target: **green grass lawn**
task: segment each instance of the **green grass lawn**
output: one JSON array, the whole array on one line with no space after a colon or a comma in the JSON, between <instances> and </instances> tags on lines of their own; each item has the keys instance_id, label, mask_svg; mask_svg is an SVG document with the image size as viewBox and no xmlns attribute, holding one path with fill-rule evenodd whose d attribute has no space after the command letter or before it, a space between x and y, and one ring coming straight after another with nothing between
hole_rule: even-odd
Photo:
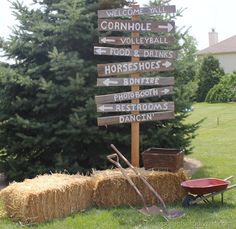
<instances>
[{"instance_id":1,"label":"green grass lawn","mask_svg":"<svg viewBox=\"0 0 236 229\"><path fill-rule=\"evenodd\" d=\"M101 209L94 208L81 213L75 214L65 219L57 220L44 224L32 227L36 228L67 229L80 228L93 229L131 228L136 229L140 228L144 229L165 228L183 229L184 228L221 229L236 228L236 188L224 194L225 205L221 205L220 200L220 196L216 196L214 204L208 205L202 203L197 206L186 209L182 209L180 202L175 205L168 206L168 208L177 208L185 211L187 215L183 218L166 222L161 216L144 216L138 213L135 209L128 207L123 208ZM236 183L236 103L232 104L207 104L203 103L194 105L194 110L186 122L196 122L205 117L205 119L197 133L197 137L193 140L194 151L191 157L198 159L203 163L203 167L195 174L193 178L210 177L224 178L234 174L235 178L232 182ZM14 223L3 217L0 220L0 229L10 228L8 229L23 228L18 224Z\"/></svg>"}]
</instances>

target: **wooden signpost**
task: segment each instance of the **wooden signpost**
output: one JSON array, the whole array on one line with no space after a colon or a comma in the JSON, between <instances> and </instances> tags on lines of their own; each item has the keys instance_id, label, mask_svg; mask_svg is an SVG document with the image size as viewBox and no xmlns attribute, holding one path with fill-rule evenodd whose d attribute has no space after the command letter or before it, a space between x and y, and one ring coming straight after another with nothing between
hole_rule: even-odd
<instances>
[{"instance_id":1,"label":"wooden signpost","mask_svg":"<svg viewBox=\"0 0 236 229\"><path fill-rule=\"evenodd\" d=\"M110 44L118 46L121 45L135 45L133 44L143 45L147 44L152 45L168 45L174 43L174 39L175 40L173 36L162 36L138 37L116 37L111 36L107 37L99 37L99 43L104 44Z\"/></svg>"},{"instance_id":2,"label":"wooden signpost","mask_svg":"<svg viewBox=\"0 0 236 229\"><path fill-rule=\"evenodd\" d=\"M100 104L112 102L118 102L130 100L135 99L140 99L154 97L159 97L172 94L173 92L173 87L163 87L161 88L155 88L143 90L140 90L133 92L134 91L111 94L95 96L95 100L96 104Z\"/></svg>"},{"instance_id":3,"label":"wooden signpost","mask_svg":"<svg viewBox=\"0 0 236 229\"><path fill-rule=\"evenodd\" d=\"M156 60L140 61L127 62L115 63L101 64L97 64L98 76L108 76L124 74L130 74L140 72L138 73L147 72L159 72L170 71L175 69L173 66L174 61L169 59L160 59Z\"/></svg>"},{"instance_id":4,"label":"wooden signpost","mask_svg":"<svg viewBox=\"0 0 236 229\"><path fill-rule=\"evenodd\" d=\"M174 112L172 111L167 111L163 112L159 112L147 113L126 115L114 116L110 116L99 118L98 119L98 126L104 126L116 124L132 123L136 123L136 124L141 122L156 121L165 120L174 119Z\"/></svg>"},{"instance_id":5,"label":"wooden signpost","mask_svg":"<svg viewBox=\"0 0 236 229\"><path fill-rule=\"evenodd\" d=\"M144 21L146 22L135 21L116 19L118 20L110 19L98 19L98 30L101 31L121 31L126 32L124 31L137 32L157 32L174 33L175 31L175 22L173 21L167 21L169 22L161 21Z\"/></svg>"},{"instance_id":6,"label":"wooden signpost","mask_svg":"<svg viewBox=\"0 0 236 229\"><path fill-rule=\"evenodd\" d=\"M113 36L103 36L99 37L99 43L120 46L130 45L130 48L120 47L121 48L102 46L94 46L94 55L100 55L131 57L131 62L111 63L97 65L98 77L104 77L122 75L130 75L130 77L97 78L97 86L101 87L120 86L131 86L131 91L104 95L95 96L95 100L97 105L97 112L107 113L108 112L129 112L132 114L102 117L97 118L98 126L106 126L110 125L131 123L131 162L133 166L139 167L139 126L141 122L156 121L174 119L174 102L165 101L140 103L140 99L165 96L173 93L174 77L162 77L158 76L152 77L140 77L140 73L151 72L164 72L174 70L174 60L177 56L176 51L167 49L140 49L140 45L161 45L160 47L169 45L175 42L174 36L170 34L175 32L175 21L141 21L140 16L157 14L176 13L176 8L172 5L163 5L155 7L144 7L134 6L130 8L107 9L98 11L98 31L112 31L131 32L131 37ZM152 33L162 33L158 35L147 36L139 36L145 32ZM140 86L155 86L155 88L140 90ZM118 17L131 17L131 20L123 19L109 19ZM156 58L149 60L144 60L140 61L140 58ZM131 101L131 103L119 103L123 101Z\"/></svg>"},{"instance_id":7,"label":"wooden signpost","mask_svg":"<svg viewBox=\"0 0 236 229\"><path fill-rule=\"evenodd\" d=\"M139 138L140 126L138 121L136 122L131 122L131 158L132 163L135 167L139 167ZM140 89L139 85L133 85L132 84L131 89L133 93L137 93ZM135 23L139 22L140 21L140 17L139 15L136 15L132 16L132 22ZM139 78L140 76L139 70L135 72L131 72L133 73L129 76L132 78ZM131 33L131 37L134 38L140 37L140 33L136 31L134 31ZM134 56L132 58L131 56L131 61L136 63L140 61L140 57ZM132 50L138 50L140 47L140 45L138 44L132 44L131 46ZM133 111L132 113L131 111L131 116L137 118L135 117L139 117L139 111ZM137 98L135 98L131 100L132 104L139 104L139 99ZM138 6L134 6L133 9L138 9ZM120 122L120 117L119 120Z\"/></svg>"},{"instance_id":8,"label":"wooden signpost","mask_svg":"<svg viewBox=\"0 0 236 229\"><path fill-rule=\"evenodd\" d=\"M139 85L148 86L157 85L161 86L168 85L174 85L174 77L145 77L133 78L129 77L131 78L103 78L97 79L97 86L128 86Z\"/></svg>"},{"instance_id":9,"label":"wooden signpost","mask_svg":"<svg viewBox=\"0 0 236 229\"><path fill-rule=\"evenodd\" d=\"M145 103L131 104L127 103L109 104L98 104L97 107L97 112L124 112L143 111L170 111L168 110L174 111L174 103L172 102L158 102L156 103Z\"/></svg>"},{"instance_id":10,"label":"wooden signpost","mask_svg":"<svg viewBox=\"0 0 236 229\"><path fill-rule=\"evenodd\" d=\"M102 18L119 17L125 17L129 16L129 17L137 15L150 15L155 14L174 13L176 12L176 8L175 5L168 5L170 6L165 5L167 6L149 7L131 8L122 8L114 9L98 10L98 18Z\"/></svg>"},{"instance_id":11,"label":"wooden signpost","mask_svg":"<svg viewBox=\"0 0 236 229\"><path fill-rule=\"evenodd\" d=\"M141 57L150 58L158 58L171 59L175 59L176 57L176 51L170 50L163 50L141 49L137 49L121 48L105 47L95 46L94 49L94 54L97 55L101 55L120 56Z\"/></svg>"}]
</instances>

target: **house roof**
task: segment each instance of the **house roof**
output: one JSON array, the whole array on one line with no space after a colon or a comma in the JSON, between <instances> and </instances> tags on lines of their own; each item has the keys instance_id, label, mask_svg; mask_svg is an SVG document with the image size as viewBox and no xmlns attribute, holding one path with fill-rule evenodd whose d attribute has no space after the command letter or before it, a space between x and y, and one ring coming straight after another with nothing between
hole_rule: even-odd
<instances>
[{"instance_id":1,"label":"house roof","mask_svg":"<svg viewBox=\"0 0 236 229\"><path fill-rule=\"evenodd\" d=\"M211 54L229 53L236 53L236 35L233 36L220 42L216 43L216 44L204 49L197 52L196 51L196 55Z\"/></svg>"}]
</instances>

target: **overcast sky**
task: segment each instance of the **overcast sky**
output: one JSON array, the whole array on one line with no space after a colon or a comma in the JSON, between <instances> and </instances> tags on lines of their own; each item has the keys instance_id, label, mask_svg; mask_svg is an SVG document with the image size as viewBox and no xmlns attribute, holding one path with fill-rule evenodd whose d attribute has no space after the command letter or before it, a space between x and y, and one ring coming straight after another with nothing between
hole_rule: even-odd
<instances>
[{"instance_id":1,"label":"overcast sky","mask_svg":"<svg viewBox=\"0 0 236 229\"><path fill-rule=\"evenodd\" d=\"M236 21L236 0L228 0L224 2L216 0L206 0L202 1L194 0L172 0L170 4L176 5L177 8L188 8L184 11L182 19L181 17L175 22L178 27L186 26L186 28L191 27L190 34L196 38L198 43L198 49L202 49L208 47L208 33L213 27L218 32L220 41L225 39L231 36L236 35L236 27L234 24ZM7 37L10 32L10 27L12 27L15 23L14 17L13 17L11 12L10 5L7 0L1 0L0 13L0 36ZM147 4L150 0L135 0L140 4ZM31 0L21 0L26 4L31 3Z\"/></svg>"}]
</instances>

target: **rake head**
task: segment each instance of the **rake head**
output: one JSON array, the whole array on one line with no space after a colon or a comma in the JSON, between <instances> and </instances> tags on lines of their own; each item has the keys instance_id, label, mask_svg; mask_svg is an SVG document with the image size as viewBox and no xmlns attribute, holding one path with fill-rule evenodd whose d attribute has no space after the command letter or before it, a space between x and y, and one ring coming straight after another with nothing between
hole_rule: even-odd
<instances>
[{"instance_id":1,"label":"rake head","mask_svg":"<svg viewBox=\"0 0 236 229\"><path fill-rule=\"evenodd\" d=\"M154 205L150 207L145 207L139 210L139 212L145 215L160 215L166 219L166 220L180 218L186 215L185 214L185 213L181 211L174 209L168 210L164 210Z\"/></svg>"}]
</instances>

